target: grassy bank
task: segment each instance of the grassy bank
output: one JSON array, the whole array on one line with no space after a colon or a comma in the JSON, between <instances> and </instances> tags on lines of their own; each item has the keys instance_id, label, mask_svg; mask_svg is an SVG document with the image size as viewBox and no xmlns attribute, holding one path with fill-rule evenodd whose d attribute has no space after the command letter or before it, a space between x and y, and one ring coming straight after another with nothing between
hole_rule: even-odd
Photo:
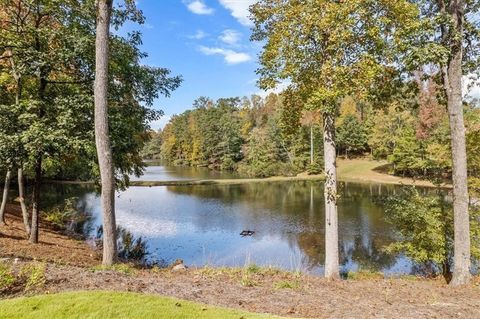
<instances>
[{"instance_id":1,"label":"grassy bank","mask_svg":"<svg viewBox=\"0 0 480 319\"><path fill-rule=\"evenodd\" d=\"M338 170L337 172L339 181L348 181L366 183L380 183L402 185L414 185L428 187L435 187L431 182L424 180L417 180L410 178L395 176L388 173L388 165L386 161L378 161L365 158L347 160L338 159L337 164ZM310 175L303 173L293 177L277 176L265 178L250 178L228 179L187 180L169 181L132 181L130 186L144 186L148 187L155 186L183 186L206 185L227 185L270 182L303 181L314 180L324 180L324 174L314 175Z\"/></svg>"},{"instance_id":2,"label":"grassy bank","mask_svg":"<svg viewBox=\"0 0 480 319\"><path fill-rule=\"evenodd\" d=\"M204 185L223 185L246 184L250 183L273 182L298 181L311 180L323 180L324 178L323 174L321 175L305 175L307 174L290 177L284 176L277 176L265 178L250 178L228 179L219 179L197 180L190 180L168 181L134 181L130 182L130 186L181 186Z\"/></svg>"},{"instance_id":3,"label":"grassy bank","mask_svg":"<svg viewBox=\"0 0 480 319\"><path fill-rule=\"evenodd\" d=\"M414 185L428 187L434 187L435 185L429 181L391 175L388 172L389 167L387 161L378 161L365 158L360 158L356 159L351 159L347 160L338 158L337 163L338 170L337 171L338 177L340 181L347 181L369 183L378 183L402 185Z\"/></svg>"},{"instance_id":4,"label":"grassy bank","mask_svg":"<svg viewBox=\"0 0 480 319\"><path fill-rule=\"evenodd\" d=\"M172 318L180 318L217 319L240 318L258 319L269 318L281 318L269 315L256 314L225 308L215 307L173 298L134 293L106 291L74 292L26 297L0 301L0 318L22 318L27 319L48 318L52 319L69 318Z\"/></svg>"}]
</instances>

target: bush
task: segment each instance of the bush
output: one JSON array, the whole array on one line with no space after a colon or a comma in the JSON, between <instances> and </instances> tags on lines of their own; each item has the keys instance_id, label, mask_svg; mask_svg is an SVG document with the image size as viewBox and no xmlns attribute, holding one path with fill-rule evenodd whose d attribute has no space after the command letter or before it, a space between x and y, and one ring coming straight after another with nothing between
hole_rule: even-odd
<instances>
[{"instance_id":1,"label":"bush","mask_svg":"<svg viewBox=\"0 0 480 319\"><path fill-rule=\"evenodd\" d=\"M66 199L63 205L59 205L47 211L43 212L44 219L52 224L55 228L59 229L64 230L66 229L69 223L73 223L77 216L81 215L77 212L76 207L77 198L70 198Z\"/></svg>"},{"instance_id":2,"label":"bush","mask_svg":"<svg viewBox=\"0 0 480 319\"><path fill-rule=\"evenodd\" d=\"M434 195L419 194L418 190L414 187L405 187L401 194L388 197L384 201L387 222L395 226L400 236L398 241L383 248L387 253L396 254L401 253L410 258L420 266L426 274L431 275L442 273L448 278L452 270L453 244L453 211L451 203L445 201L441 193ZM480 256L480 212L478 207L471 207L470 213L471 245L472 259L478 260Z\"/></svg>"}]
</instances>

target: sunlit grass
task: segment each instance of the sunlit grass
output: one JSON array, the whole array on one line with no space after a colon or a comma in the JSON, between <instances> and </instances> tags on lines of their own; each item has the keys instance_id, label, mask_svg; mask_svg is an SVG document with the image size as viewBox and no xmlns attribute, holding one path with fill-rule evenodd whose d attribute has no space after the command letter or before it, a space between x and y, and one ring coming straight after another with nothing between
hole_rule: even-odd
<instances>
[{"instance_id":1,"label":"sunlit grass","mask_svg":"<svg viewBox=\"0 0 480 319\"><path fill-rule=\"evenodd\" d=\"M104 319L111 318L152 318L175 319L191 318L226 319L230 318L234 319L243 318L247 319L280 318L275 316L264 314L255 314L231 309L215 307L172 298L134 293L101 291L75 292L19 298L8 300L0 301L0 318L4 319L11 318L37 319L42 318L56 319L65 318L100 318Z\"/></svg>"}]
</instances>

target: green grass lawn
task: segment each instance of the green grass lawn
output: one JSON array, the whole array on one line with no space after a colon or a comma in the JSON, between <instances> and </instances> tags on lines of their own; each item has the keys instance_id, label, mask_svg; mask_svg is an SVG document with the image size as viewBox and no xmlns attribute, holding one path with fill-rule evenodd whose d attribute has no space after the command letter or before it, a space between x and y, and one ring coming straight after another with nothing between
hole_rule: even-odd
<instances>
[{"instance_id":1,"label":"green grass lawn","mask_svg":"<svg viewBox=\"0 0 480 319\"><path fill-rule=\"evenodd\" d=\"M12 318L33 319L46 318L50 319L65 318L160 318L196 318L240 319L281 318L270 315L249 313L231 309L214 307L172 298L132 293L101 291L84 291L29 297L25 297L0 301L0 319Z\"/></svg>"}]
</instances>

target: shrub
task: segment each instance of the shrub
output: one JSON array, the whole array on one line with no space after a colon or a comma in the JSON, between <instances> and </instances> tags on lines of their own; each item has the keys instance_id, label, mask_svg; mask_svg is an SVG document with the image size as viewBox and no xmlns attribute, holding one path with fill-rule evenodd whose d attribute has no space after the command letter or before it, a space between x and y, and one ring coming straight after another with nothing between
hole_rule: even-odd
<instances>
[{"instance_id":1,"label":"shrub","mask_svg":"<svg viewBox=\"0 0 480 319\"><path fill-rule=\"evenodd\" d=\"M395 226L400 236L399 240L385 247L384 250L388 253L394 254L403 253L423 268L424 272L431 275L441 272L448 278L452 270L453 236L453 212L452 205L444 199L440 192L436 195L421 195L415 187L406 187L400 194L388 197L384 201L387 222ZM470 218L472 259L478 260L480 256L480 212L478 207L471 207Z\"/></svg>"}]
</instances>

